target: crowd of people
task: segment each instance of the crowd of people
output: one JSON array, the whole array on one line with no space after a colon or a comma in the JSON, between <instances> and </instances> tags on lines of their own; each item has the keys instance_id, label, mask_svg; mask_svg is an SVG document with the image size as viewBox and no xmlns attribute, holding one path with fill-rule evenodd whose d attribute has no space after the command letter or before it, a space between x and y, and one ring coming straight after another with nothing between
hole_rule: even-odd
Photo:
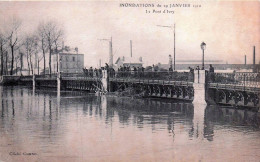
<instances>
[{"instance_id":1,"label":"crowd of people","mask_svg":"<svg viewBox=\"0 0 260 162\"><path fill-rule=\"evenodd\" d=\"M95 68L93 70L93 67L88 68L90 69L85 68L87 67L83 68L83 73L84 71L85 76L90 77L102 77L102 72L103 70L107 70L108 71L108 75L111 77L115 76L115 72L114 68L110 67L108 67L110 66L106 63L105 67L97 68L99 69Z\"/></svg>"},{"instance_id":2,"label":"crowd of people","mask_svg":"<svg viewBox=\"0 0 260 162\"><path fill-rule=\"evenodd\" d=\"M102 69L103 67L98 69L96 68L93 69L91 66L89 69L85 68L83 68L83 73L84 71L85 76L90 77L99 77L100 76L101 78L102 74Z\"/></svg>"},{"instance_id":3,"label":"crowd of people","mask_svg":"<svg viewBox=\"0 0 260 162\"><path fill-rule=\"evenodd\" d=\"M138 77L145 76L145 68L143 67L138 67L132 66L132 67L125 65L127 66L121 66L119 67L117 73L113 67L111 67L106 63L104 67L99 68L95 68L91 67L89 69L85 68L83 70L85 76L90 77L102 77L102 72L103 70L107 70L109 78L110 77L116 77L114 76L121 77ZM209 70L209 78L212 80L214 80L214 68L211 64ZM194 74L195 69L196 70L200 70L200 67L198 66L194 69L188 66L190 74ZM153 64L151 71L152 69L152 72L156 72L156 71ZM169 68L169 72L173 72L172 68Z\"/></svg>"},{"instance_id":4,"label":"crowd of people","mask_svg":"<svg viewBox=\"0 0 260 162\"><path fill-rule=\"evenodd\" d=\"M209 71L209 73L214 73L214 66L213 68L212 64L210 64ZM190 73L194 73L194 69L190 67L188 67L190 71ZM199 66L197 66L195 70L201 70Z\"/></svg>"},{"instance_id":5,"label":"crowd of people","mask_svg":"<svg viewBox=\"0 0 260 162\"><path fill-rule=\"evenodd\" d=\"M137 67L133 66L132 68L129 66L120 66L118 69L118 74L119 76L123 76L124 77L133 75L136 76L140 76L144 75L144 72L145 68L143 67Z\"/></svg>"},{"instance_id":6,"label":"crowd of people","mask_svg":"<svg viewBox=\"0 0 260 162\"><path fill-rule=\"evenodd\" d=\"M102 77L102 70L107 70L108 72L109 77L115 77L116 75L120 77L135 76L140 76L144 75L144 72L145 68L143 67L138 67L132 66L134 67L126 66L120 66L118 69L117 75L114 68L108 66L110 65L106 64L105 67L97 68L90 67L89 69L85 68L83 68L83 73L84 71L85 76L90 77Z\"/></svg>"},{"instance_id":7,"label":"crowd of people","mask_svg":"<svg viewBox=\"0 0 260 162\"><path fill-rule=\"evenodd\" d=\"M210 65L208 73L208 76L209 80L213 82L214 80L215 82L214 68L211 63ZM194 74L194 69L190 67L188 67L190 72L190 73ZM200 68L198 65L195 70L199 71L200 69Z\"/></svg>"}]
</instances>

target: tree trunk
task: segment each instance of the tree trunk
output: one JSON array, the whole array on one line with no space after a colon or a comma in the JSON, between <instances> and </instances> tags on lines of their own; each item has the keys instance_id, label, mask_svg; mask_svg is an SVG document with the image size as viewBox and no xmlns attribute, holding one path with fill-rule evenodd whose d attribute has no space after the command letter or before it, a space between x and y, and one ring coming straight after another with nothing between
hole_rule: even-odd
<instances>
[{"instance_id":1,"label":"tree trunk","mask_svg":"<svg viewBox=\"0 0 260 162\"><path fill-rule=\"evenodd\" d=\"M22 77L22 73L23 63L23 55L24 54L20 53L20 74Z\"/></svg>"},{"instance_id":2,"label":"tree trunk","mask_svg":"<svg viewBox=\"0 0 260 162\"><path fill-rule=\"evenodd\" d=\"M1 69L0 76L4 75L3 74L3 70L4 66L3 62L4 64L3 57L4 54L3 50L3 46L1 44L1 52L0 50L1 54Z\"/></svg>"},{"instance_id":3,"label":"tree trunk","mask_svg":"<svg viewBox=\"0 0 260 162\"><path fill-rule=\"evenodd\" d=\"M5 64L6 62L5 67L5 75L8 75L8 52L6 50L6 60Z\"/></svg>"},{"instance_id":4,"label":"tree trunk","mask_svg":"<svg viewBox=\"0 0 260 162\"><path fill-rule=\"evenodd\" d=\"M51 45L49 45L49 72L50 76L52 71L51 70Z\"/></svg>"},{"instance_id":5,"label":"tree trunk","mask_svg":"<svg viewBox=\"0 0 260 162\"><path fill-rule=\"evenodd\" d=\"M32 61L31 60L31 54L30 56L29 59L30 57L30 61L32 76L34 74Z\"/></svg>"},{"instance_id":6,"label":"tree trunk","mask_svg":"<svg viewBox=\"0 0 260 162\"><path fill-rule=\"evenodd\" d=\"M44 61L44 74L45 76L46 66L46 62L45 53L43 53Z\"/></svg>"},{"instance_id":7,"label":"tree trunk","mask_svg":"<svg viewBox=\"0 0 260 162\"><path fill-rule=\"evenodd\" d=\"M45 53L44 46L44 41L43 43L44 40L42 38L42 46L43 56L44 62L44 66L43 71L44 69L43 73L45 76L46 63Z\"/></svg>"},{"instance_id":8,"label":"tree trunk","mask_svg":"<svg viewBox=\"0 0 260 162\"><path fill-rule=\"evenodd\" d=\"M16 76L17 74L17 60L16 62Z\"/></svg>"},{"instance_id":9,"label":"tree trunk","mask_svg":"<svg viewBox=\"0 0 260 162\"><path fill-rule=\"evenodd\" d=\"M58 51L57 42L55 40L55 48L56 52L55 50L56 54L57 66L56 65L57 71L58 72L59 63L58 56Z\"/></svg>"},{"instance_id":10,"label":"tree trunk","mask_svg":"<svg viewBox=\"0 0 260 162\"><path fill-rule=\"evenodd\" d=\"M39 62L40 62L38 58L38 76L39 74Z\"/></svg>"},{"instance_id":11,"label":"tree trunk","mask_svg":"<svg viewBox=\"0 0 260 162\"><path fill-rule=\"evenodd\" d=\"M12 55L11 60L11 68L10 75L13 75L13 71L14 59L14 46L11 46L11 57Z\"/></svg>"},{"instance_id":12,"label":"tree trunk","mask_svg":"<svg viewBox=\"0 0 260 162\"><path fill-rule=\"evenodd\" d=\"M28 66L29 76L30 74L30 68L29 55L27 50L27 60Z\"/></svg>"}]
</instances>

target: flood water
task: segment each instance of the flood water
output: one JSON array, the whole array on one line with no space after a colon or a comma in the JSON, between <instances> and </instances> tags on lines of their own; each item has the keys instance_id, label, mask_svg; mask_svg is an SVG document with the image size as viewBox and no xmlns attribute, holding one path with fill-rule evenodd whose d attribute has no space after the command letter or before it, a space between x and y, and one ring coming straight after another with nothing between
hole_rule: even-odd
<instances>
[{"instance_id":1,"label":"flood water","mask_svg":"<svg viewBox=\"0 0 260 162\"><path fill-rule=\"evenodd\" d=\"M175 101L152 99L137 99L109 96L97 96L93 94L78 92L62 92L59 98L54 90L37 90L34 94L32 89L24 87L0 87L0 161L71 161L75 162L80 161L222 161L260 161L260 116L258 112L247 110L232 109L225 107L207 106L188 103L176 103Z\"/></svg>"}]
</instances>

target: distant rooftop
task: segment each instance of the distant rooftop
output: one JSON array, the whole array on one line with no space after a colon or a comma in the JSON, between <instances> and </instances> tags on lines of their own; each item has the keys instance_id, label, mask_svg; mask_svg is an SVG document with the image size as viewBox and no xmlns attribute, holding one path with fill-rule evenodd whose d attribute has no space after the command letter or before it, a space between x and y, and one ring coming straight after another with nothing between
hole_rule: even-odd
<instances>
[{"instance_id":1,"label":"distant rooftop","mask_svg":"<svg viewBox=\"0 0 260 162\"><path fill-rule=\"evenodd\" d=\"M188 63L192 62L197 63L197 62L201 63L201 60L176 60L176 62L190 62ZM218 63L222 63L225 61L221 60L206 60L203 62L207 62Z\"/></svg>"},{"instance_id":2,"label":"distant rooftop","mask_svg":"<svg viewBox=\"0 0 260 162\"><path fill-rule=\"evenodd\" d=\"M176 60L176 62L201 62L201 60ZM206 60L203 62L223 62L223 60Z\"/></svg>"}]
</instances>

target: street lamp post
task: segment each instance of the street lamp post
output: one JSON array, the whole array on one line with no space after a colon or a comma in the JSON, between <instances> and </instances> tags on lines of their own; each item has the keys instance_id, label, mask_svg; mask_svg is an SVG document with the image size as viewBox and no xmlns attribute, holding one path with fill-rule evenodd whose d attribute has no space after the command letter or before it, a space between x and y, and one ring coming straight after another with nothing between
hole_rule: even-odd
<instances>
[{"instance_id":1,"label":"street lamp post","mask_svg":"<svg viewBox=\"0 0 260 162\"><path fill-rule=\"evenodd\" d=\"M202 58L202 70L204 70L204 51L206 48L206 43L204 42L202 42L200 46L201 46L202 52L203 53Z\"/></svg>"},{"instance_id":2,"label":"street lamp post","mask_svg":"<svg viewBox=\"0 0 260 162\"><path fill-rule=\"evenodd\" d=\"M169 70L172 71L172 57L173 56L169 55L169 66L170 66Z\"/></svg>"},{"instance_id":3,"label":"street lamp post","mask_svg":"<svg viewBox=\"0 0 260 162\"><path fill-rule=\"evenodd\" d=\"M78 73L80 71L78 65L78 47L75 47L75 52L76 50L77 58L76 56L77 60L76 64L77 66L76 73Z\"/></svg>"},{"instance_id":4,"label":"street lamp post","mask_svg":"<svg viewBox=\"0 0 260 162\"><path fill-rule=\"evenodd\" d=\"M113 52L112 41L112 37L109 39L97 39L101 41L105 41L109 42L109 66L113 67Z\"/></svg>"},{"instance_id":5,"label":"street lamp post","mask_svg":"<svg viewBox=\"0 0 260 162\"><path fill-rule=\"evenodd\" d=\"M173 29L174 39L174 71L175 69L175 23L174 26L169 26L159 25L156 26L160 27L164 27L168 28Z\"/></svg>"}]
</instances>

